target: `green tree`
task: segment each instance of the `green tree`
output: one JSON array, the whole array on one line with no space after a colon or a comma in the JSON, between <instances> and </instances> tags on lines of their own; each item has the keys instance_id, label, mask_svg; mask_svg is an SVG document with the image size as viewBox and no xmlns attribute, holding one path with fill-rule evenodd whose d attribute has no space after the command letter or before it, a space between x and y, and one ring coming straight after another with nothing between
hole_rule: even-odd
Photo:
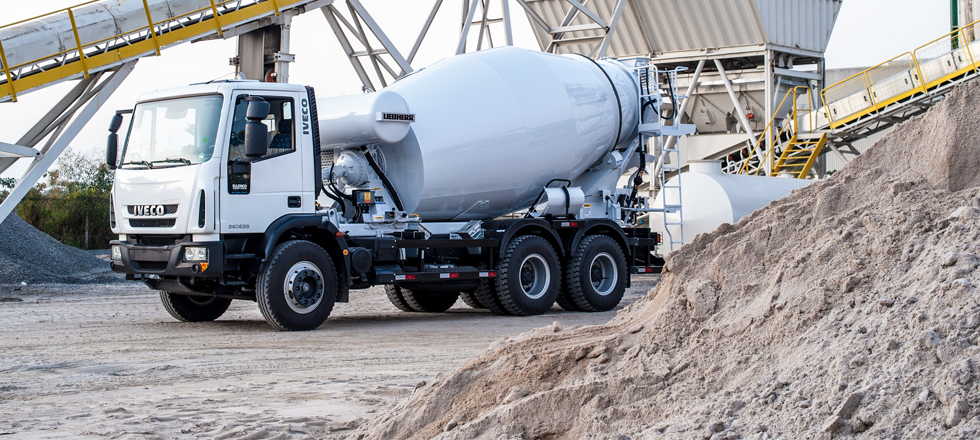
<instances>
[{"instance_id":1,"label":"green tree","mask_svg":"<svg viewBox=\"0 0 980 440\"><path fill-rule=\"evenodd\" d=\"M46 182L40 182L31 189L18 206L18 214L26 221L35 227L63 243L80 248L99 249L107 247L111 234L109 227L109 199L112 183L113 174L101 160L69 149L62 154L57 163L58 167L45 174Z\"/></svg>"}]
</instances>

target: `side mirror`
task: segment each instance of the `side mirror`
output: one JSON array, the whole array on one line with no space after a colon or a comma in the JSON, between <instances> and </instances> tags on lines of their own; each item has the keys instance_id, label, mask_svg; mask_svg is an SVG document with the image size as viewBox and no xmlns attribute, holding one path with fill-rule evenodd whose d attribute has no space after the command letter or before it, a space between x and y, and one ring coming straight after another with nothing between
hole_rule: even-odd
<instances>
[{"instance_id":1,"label":"side mirror","mask_svg":"<svg viewBox=\"0 0 980 440\"><path fill-rule=\"evenodd\" d=\"M246 112L246 116L247 122L245 128L245 135L244 144L246 157L261 157L267 154L268 148L268 127L262 122L269 114L271 107L270 103L259 97L250 97Z\"/></svg>"},{"instance_id":2,"label":"side mirror","mask_svg":"<svg viewBox=\"0 0 980 440\"><path fill-rule=\"evenodd\" d=\"M110 133L107 140L106 161L107 164L110 169L116 169L116 162L118 150L118 137L117 133L121 126L123 121L122 113L118 112L112 117L109 128Z\"/></svg>"},{"instance_id":3,"label":"side mirror","mask_svg":"<svg viewBox=\"0 0 980 440\"><path fill-rule=\"evenodd\" d=\"M111 133L108 137L106 155L106 162L110 170L116 169L117 150L118 140L118 135L115 133Z\"/></svg>"}]
</instances>

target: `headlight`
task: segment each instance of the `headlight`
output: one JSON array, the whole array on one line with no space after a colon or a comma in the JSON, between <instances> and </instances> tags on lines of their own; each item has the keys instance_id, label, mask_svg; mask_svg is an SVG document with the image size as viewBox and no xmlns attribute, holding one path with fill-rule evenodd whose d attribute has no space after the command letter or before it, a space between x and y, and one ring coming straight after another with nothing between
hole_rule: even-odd
<instances>
[{"instance_id":1,"label":"headlight","mask_svg":"<svg viewBox=\"0 0 980 440\"><path fill-rule=\"evenodd\" d=\"M208 261L208 253L206 247L185 247L184 258L185 261Z\"/></svg>"},{"instance_id":2,"label":"headlight","mask_svg":"<svg viewBox=\"0 0 980 440\"><path fill-rule=\"evenodd\" d=\"M118 245L112 245L111 248L111 259L114 260L121 260L121 247Z\"/></svg>"}]
</instances>

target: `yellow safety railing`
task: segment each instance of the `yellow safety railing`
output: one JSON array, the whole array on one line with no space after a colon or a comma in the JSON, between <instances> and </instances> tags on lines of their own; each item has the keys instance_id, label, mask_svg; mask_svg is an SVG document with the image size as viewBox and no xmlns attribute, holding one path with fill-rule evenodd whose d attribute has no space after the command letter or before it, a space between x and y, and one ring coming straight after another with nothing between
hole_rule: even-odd
<instances>
[{"instance_id":1,"label":"yellow safety railing","mask_svg":"<svg viewBox=\"0 0 980 440\"><path fill-rule=\"evenodd\" d=\"M766 127L762 135L757 139L748 155L743 159L743 163L737 174L760 175L765 168L765 163L769 163L772 169L775 165L775 157L773 153L780 138L786 133L795 136L801 126L801 110L805 110L809 127L814 127L816 114L813 108L813 99L811 90L805 86L797 86L788 90ZM776 117L790 98L792 98L792 109L787 123L777 130L775 126ZM761 146L767 146L765 155L754 169L750 169L750 162ZM799 106L799 97L806 95L806 108L802 109Z\"/></svg>"},{"instance_id":2,"label":"yellow safety railing","mask_svg":"<svg viewBox=\"0 0 980 440\"><path fill-rule=\"evenodd\" d=\"M824 89L821 97L830 128L834 129L919 93L925 93L951 80L973 72L980 73L980 19L955 31L951 32L924 45L863 71Z\"/></svg>"},{"instance_id":3,"label":"yellow safety railing","mask_svg":"<svg viewBox=\"0 0 980 440\"><path fill-rule=\"evenodd\" d=\"M2 41L0 38L0 68L3 72L0 81L6 80L0 87L0 99L9 96L16 102L17 93L81 74L87 78L91 72L128 60L153 54L159 54L162 48L216 31L219 35L223 34L222 28L237 24L271 13L278 15L280 11L298 3L306 3L310 0L211 0L207 6L154 23L151 12L146 0L142 2L148 24L139 28L117 34L110 37L90 42L81 41L78 27L75 23L74 12L79 8L95 3L97 0L87 2L2 26L0 31L27 22L66 13L71 22L75 46L64 50L51 52L35 59L12 66L8 64ZM67 58L71 55L77 55L77 60L59 63L52 66L40 66L40 63L62 57ZM123 39L130 36L132 38L114 49L95 47L101 44ZM198 15L202 18L188 23L179 23L179 27L167 26ZM32 67L37 67L27 72L18 72L18 69ZM212 16L203 20L205 12L211 12ZM230 4L236 4L233 8L218 9ZM147 37L141 36L146 31Z\"/></svg>"}]
</instances>

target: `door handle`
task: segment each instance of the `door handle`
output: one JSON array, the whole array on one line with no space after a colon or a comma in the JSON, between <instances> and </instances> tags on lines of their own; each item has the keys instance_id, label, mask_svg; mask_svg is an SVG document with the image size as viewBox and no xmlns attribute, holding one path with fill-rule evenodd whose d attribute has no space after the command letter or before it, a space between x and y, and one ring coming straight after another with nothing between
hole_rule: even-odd
<instances>
[{"instance_id":1,"label":"door handle","mask_svg":"<svg viewBox=\"0 0 980 440\"><path fill-rule=\"evenodd\" d=\"M288 196L287 200L287 204L289 208L300 208L301 206L301 197L299 196Z\"/></svg>"}]
</instances>

